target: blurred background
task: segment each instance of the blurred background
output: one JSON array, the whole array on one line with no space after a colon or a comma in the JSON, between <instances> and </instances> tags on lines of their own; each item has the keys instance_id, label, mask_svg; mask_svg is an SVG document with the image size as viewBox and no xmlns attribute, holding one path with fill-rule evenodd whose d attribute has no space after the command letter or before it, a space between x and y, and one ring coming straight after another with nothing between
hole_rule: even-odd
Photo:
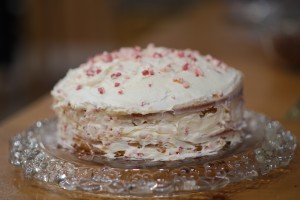
<instances>
[{"instance_id":1,"label":"blurred background","mask_svg":"<svg viewBox=\"0 0 300 200\"><path fill-rule=\"evenodd\" d=\"M283 68L293 74L298 73L300 66L300 5L297 0L278 1L274 0L209 0L86 0L82 1L64 0L0 0L0 121L42 96L49 93L54 84L71 68L77 67L89 57L105 50L109 51L124 46L132 46L139 45L144 47L149 43L177 48L191 48L196 49L205 54L209 53L232 64L238 63L239 58L235 57L236 52L245 51L251 59L264 59L268 63L276 63L275 66ZM201 38L194 43L195 38ZM230 45L225 41L232 41Z\"/></svg>"}]
</instances>

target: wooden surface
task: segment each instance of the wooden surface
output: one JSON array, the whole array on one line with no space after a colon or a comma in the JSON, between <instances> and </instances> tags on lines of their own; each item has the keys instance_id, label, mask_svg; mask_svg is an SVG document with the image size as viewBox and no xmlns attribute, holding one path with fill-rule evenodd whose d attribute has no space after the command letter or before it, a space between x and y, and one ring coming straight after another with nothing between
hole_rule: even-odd
<instances>
[{"instance_id":1,"label":"wooden surface","mask_svg":"<svg viewBox=\"0 0 300 200\"><path fill-rule=\"evenodd\" d=\"M245 101L248 108L265 114L272 118L281 121L286 128L291 130L300 139L300 120L286 120L285 116L288 111L300 98L300 74L290 72L286 67L265 54L260 44L261 44L256 34L251 34L243 28L233 25L226 17L225 6L214 1L209 1L204 4L200 4L189 10L184 14L163 22L151 32L137 39L133 45L138 44L143 46L150 42L160 45L179 48L188 48L197 49L203 53L209 53L231 65L243 71L245 78ZM18 171L8 163L9 158L8 141L14 134L27 128L37 120L49 117L53 114L50 108L51 102L51 98L47 95L23 110L2 122L0 125L0 199L78 199L92 198L83 194L78 194L74 196L70 193L59 190L55 192L30 185L31 181L21 179ZM179 199L243 199L247 200L254 199L258 200L267 199L299 199L300 195L300 155L298 149L296 155L290 167L287 168L283 174L254 189L245 189L237 192L221 193L216 192L210 195L205 195L202 193L177 197ZM109 197L102 197L99 199L106 199Z\"/></svg>"}]
</instances>

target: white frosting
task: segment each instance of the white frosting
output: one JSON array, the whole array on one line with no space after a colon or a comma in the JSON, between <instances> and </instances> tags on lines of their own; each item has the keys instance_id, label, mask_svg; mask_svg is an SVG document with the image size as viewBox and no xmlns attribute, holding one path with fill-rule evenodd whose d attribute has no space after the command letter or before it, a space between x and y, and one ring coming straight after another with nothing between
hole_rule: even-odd
<instances>
[{"instance_id":1,"label":"white frosting","mask_svg":"<svg viewBox=\"0 0 300 200\"><path fill-rule=\"evenodd\" d=\"M123 48L118 51L110 53L104 53L91 58L87 63L83 64L78 68L70 70L65 78L56 85L52 91L55 101L54 108L70 105L74 108L85 108L91 106L101 109L108 113L125 114L130 114L134 113L145 114L176 110L176 109L205 103L213 100L217 97L226 96L240 88L242 84L242 76L240 72L209 56L202 56L198 52L190 50L179 50L150 46L142 50L138 48Z\"/></svg>"}]
</instances>

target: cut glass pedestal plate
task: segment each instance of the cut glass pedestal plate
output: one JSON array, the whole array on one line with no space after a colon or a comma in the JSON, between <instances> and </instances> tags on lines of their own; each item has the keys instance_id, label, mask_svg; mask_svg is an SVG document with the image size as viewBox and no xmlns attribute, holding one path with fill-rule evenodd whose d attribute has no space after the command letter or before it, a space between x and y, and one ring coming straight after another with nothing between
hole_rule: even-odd
<instances>
[{"instance_id":1,"label":"cut glass pedestal plate","mask_svg":"<svg viewBox=\"0 0 300 200\"><path fill-rule=\"evenodd\" d=\"M100 156L89 155L78 158L74 154L57 147L56 130L57 119L55 118L43 121L39 121L29 129L11 139L10 154L11 163L16 166L20 167L26 178L34 179L45 185L55 185L67 190L83 191L95 194L108 194L122 196L168 196L203 191L215 190L226 186L229 184L252 180L267 174L276 168L287 166L293 157L296 146L296 139L290 132L285 130L279 122L271 120L260 114L246 110L244 117L246 126L242 129L243 141L240 145L220 151L217 155L176 161L127 160L121 159L110 160Z\"/></svg>"}]
</instances>

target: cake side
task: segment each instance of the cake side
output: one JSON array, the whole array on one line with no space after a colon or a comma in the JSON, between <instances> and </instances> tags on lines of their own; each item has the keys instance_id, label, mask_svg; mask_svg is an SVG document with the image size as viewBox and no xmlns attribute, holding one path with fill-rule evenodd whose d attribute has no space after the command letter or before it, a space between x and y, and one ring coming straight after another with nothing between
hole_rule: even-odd
<instances>
[{"instance_id":1,"label":"cake side","mask_svg":"<svg viewBox=\"0 0 300 200\"><path fill-rule=\"evenodd\" d=\"M234 145L241 141L241 135L238 131L242 124L243 102L240 94L233 96L222 101L207 105L192 111L188 108L189 112L182 112L179 114L165 113L161 113L145 115L129 115L125 116L108 114L96 108L80 109L75 109L69 106L58 111L60 144L69 149L73 149L80 154L83 153L103 155L109 158L113 158L124 157L130 159L174 160L191 157L196 157L215 154L227 145Z\"/></svg>"}]
</instances>

